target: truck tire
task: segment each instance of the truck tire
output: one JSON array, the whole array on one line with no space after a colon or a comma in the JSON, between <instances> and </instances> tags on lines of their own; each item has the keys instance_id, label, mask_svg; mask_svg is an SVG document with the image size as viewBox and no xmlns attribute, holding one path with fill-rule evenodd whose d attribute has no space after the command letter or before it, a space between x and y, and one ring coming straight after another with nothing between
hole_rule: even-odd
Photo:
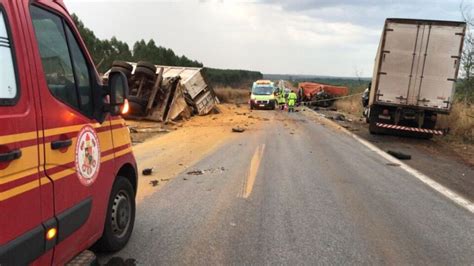
<instances>
[{"instance_id":1,"label":"truck tire","mask_svg":"<svg viewBox=\"0 0 474 266\"><path fill-rule=\"evenodd\" d=\"M124 61L123 61L115 60L117 61L113 61L112 66L113 67L119 67L129 70L130 72L133 71L133 66L128 63Z\"/></svg>"},{"instance_id":2,"label":"truck tire","mask_svg":"<svg viewBox=\"0 0 474 266\"><path fill-rule=\"evenodd\" d=\"M137 67L142 67L147 68L151 70L152 70L155 74L157 69L155 65L149 62L144 61L140 61L137 63Z\"/></svg>"},{"instance_id":3,"label":"truck tire","mask_svg":"<svg viewBox=\"0 0 474 266\"><path fill-rule=\"evenodd\" d=\"M381 129L379 129L376 125L376 121L370 121L369 124L369 130L370 134L375 135L380 134L382 132Z\"/></svg>"},{"instance_id":4,"label":"truck tire","mask_svg":"<svg viewBox=\"0 0 474 266\"><path fill-rule=\"evenodd\" d=\"M133 186L127 178L120 176L118 176L115 181L110 196L106 216L103 234L94 247L100 251L111 252L117 251L123 248L128 242L134 227L135 213L135 194Z\"/></svg>"},{"instance_id":5,"label":"truck tire","mask_svg":"<svg viewBox=\"0 0 474 266\"><path fill-rule=\"evenodd\" d=\"M128 79L131 77L132 72L129 70L125 68L119 66L115 66L111 68L111 72L121 72L125 74Z\"/></svg>"},{"instance_id":6,"label":"truck tire","mask_svg":"<svg viewBox=\"0 0 474 266\"><path fill-rule=\"evenodd\" d=\"M138 67L135 70L135 75L139 76L143 76L150 79L154 80L156 76L156 72L155 72L148 68L144 67L140 67L136 66Z\"/></svg>"}]
</instances>

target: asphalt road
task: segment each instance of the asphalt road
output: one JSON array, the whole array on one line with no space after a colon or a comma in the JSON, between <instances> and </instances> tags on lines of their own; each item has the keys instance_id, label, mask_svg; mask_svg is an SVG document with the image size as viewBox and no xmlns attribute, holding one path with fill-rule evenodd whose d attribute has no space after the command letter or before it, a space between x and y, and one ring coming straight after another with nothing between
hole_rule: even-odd
<instances>
[{"instance_id":1,"label":"asphalt road","mask_svg":"<svg viewBox=\"0 0 474 266\"><path fill-rule=\"evenodd\" d=\"M387 161L350 137L312 121L301 113L290 114L270 111L263 114L271 119L260 127L243 133L175 178L159 191L148 197L138 205L135 229L128 246L119 253L100 257L103 263L113 256L136 259L137 264L146 265L285 264L313 264L470 265L474 264L474 215L433 190L398 167L387 165ZM190 170L207 170L201 175L187 175Z\"/></svg>"}]
</instances>

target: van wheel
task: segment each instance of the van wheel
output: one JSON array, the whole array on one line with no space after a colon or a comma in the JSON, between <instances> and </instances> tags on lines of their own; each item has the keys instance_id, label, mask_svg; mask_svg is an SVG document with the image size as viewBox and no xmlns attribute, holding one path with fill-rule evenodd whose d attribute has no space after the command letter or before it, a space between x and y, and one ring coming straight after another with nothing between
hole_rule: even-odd
<instances>
[{"instance_id":1,"label":"van wheel","mask_svg":"<svg viewBox=\"0 0 474 266\"><path fill-rule=\"evenodd\" d=\"M128 242L134 226L135 214L135 195L134 190L129 180L122 176L118 176L113 186L109 201L103 235L96 244L95 247L101 251L112 252L122 249Z\"/></svg>"}]
</instances>

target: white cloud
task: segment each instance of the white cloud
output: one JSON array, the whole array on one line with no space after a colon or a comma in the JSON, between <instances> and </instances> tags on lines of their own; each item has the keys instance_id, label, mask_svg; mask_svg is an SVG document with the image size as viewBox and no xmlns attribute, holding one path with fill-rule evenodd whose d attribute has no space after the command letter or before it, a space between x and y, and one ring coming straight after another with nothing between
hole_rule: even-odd
<instances>
[{"instance_id":1,"label":"white cloud","mask_svg":"<svg viewBox=\"0 0 474 266\"><path fill-rule=\"evenodd\" d=\"M206 66L225 68L235 68L259 70L265 73L281 73L353 76L355 66L367 76L371 75L373 62L384 19L390 16L399 16L401 11L406 17L421 16L429 18L457 19L457 3L450 3L451 9L446 8L446 1L435 0L425 12L416 3L427 3L423 0L413 0L409 13L406 8L407 0L397 1L384 0L380 1L371 0L355 1L306 0L266 1L215 0L175 1L124 1L110 2L106 1L90 2L65 0L71 12L76 12L83 22L101 38L109 38L114 35L130 44L137 40L153 38L160 45L171 48L178 53L203 62ZM439 13L439 8L444 8L443 12Z\"/></svg>"}]
</instances>

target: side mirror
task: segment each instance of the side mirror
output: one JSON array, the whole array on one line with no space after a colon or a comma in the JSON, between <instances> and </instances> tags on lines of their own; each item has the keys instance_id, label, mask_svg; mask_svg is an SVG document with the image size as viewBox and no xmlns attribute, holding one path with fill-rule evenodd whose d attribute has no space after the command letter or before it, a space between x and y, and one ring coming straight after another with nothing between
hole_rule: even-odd
<instances>
[{"instance_id":1,"label":"side mirror","mask_svg":"<svg viewBox=\"0 0 474 266\"><path fill-rule=\"evenodd\" d=\"M120 115L122 112L122 107L126 108L128 103L127 101L129 90L127 78L125 74L119 71L115 72L115 71L110 73L109 78L108 85L110 89L110 111L111 115Z\"/></svg>"}]
</instances>

